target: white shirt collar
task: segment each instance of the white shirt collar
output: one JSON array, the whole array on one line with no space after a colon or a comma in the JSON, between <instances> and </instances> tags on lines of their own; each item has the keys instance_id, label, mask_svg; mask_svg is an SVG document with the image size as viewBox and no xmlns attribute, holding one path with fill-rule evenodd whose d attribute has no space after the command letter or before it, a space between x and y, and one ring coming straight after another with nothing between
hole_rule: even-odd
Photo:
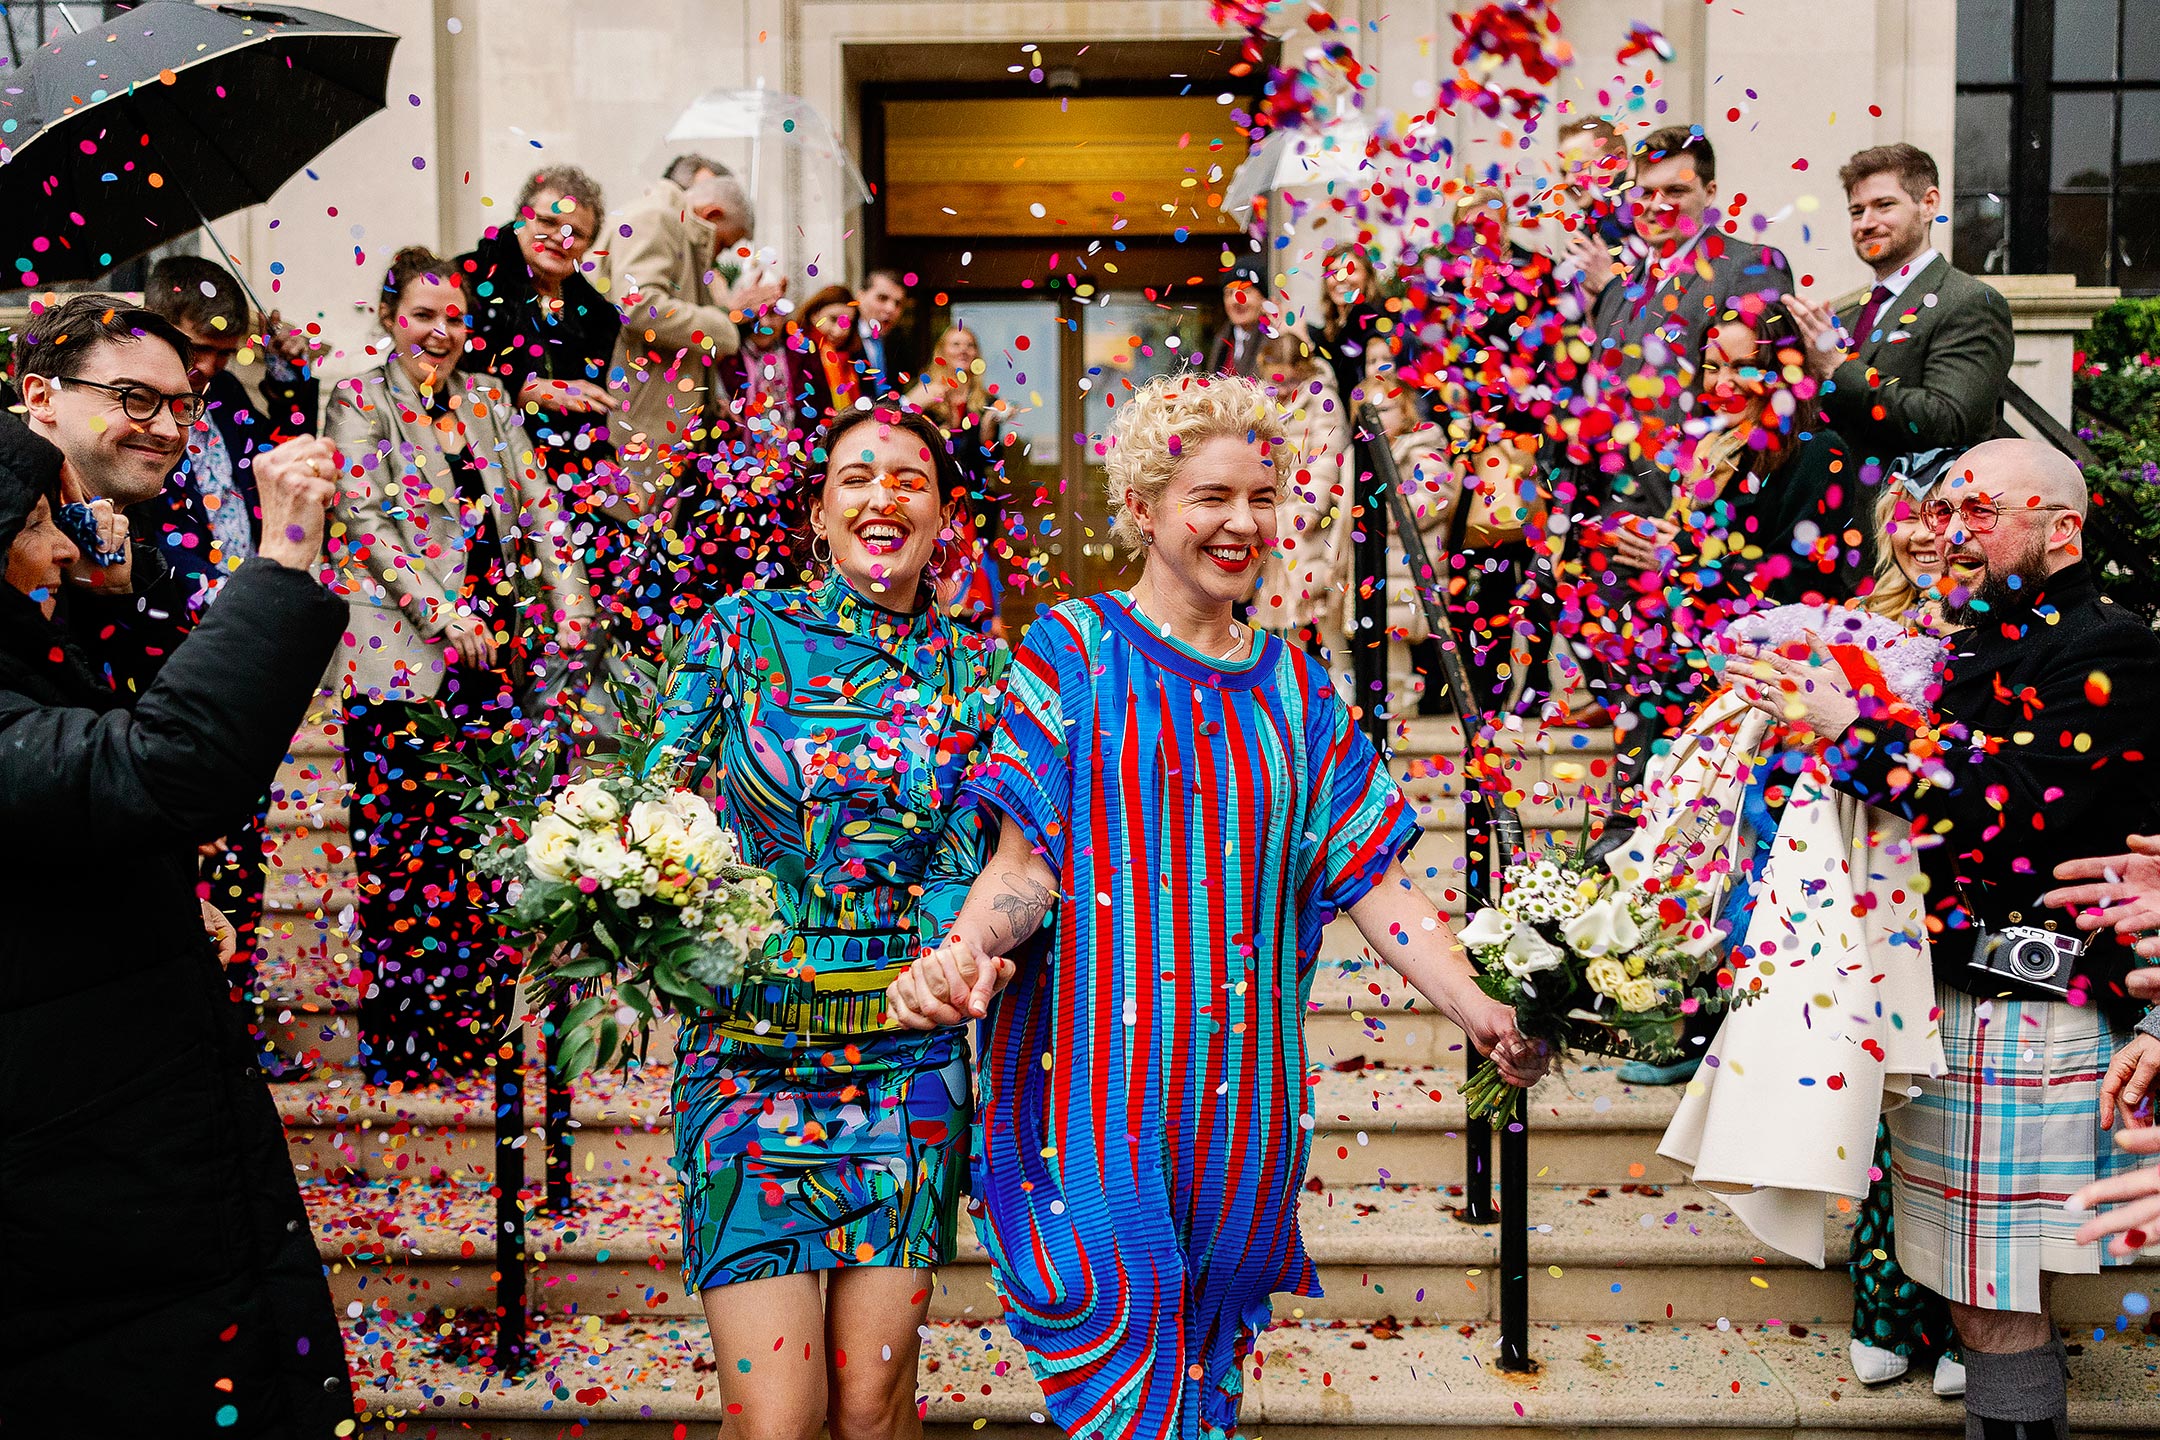
<instances>
[{"instance_id":1,"label":"white shirt collar","mask_svg":"<svg viewBox=\"0 0 2160 1440\"><path fill-rule=\"evenodd\" d=\"M1875 282L1887 291L1886 304L1895 301L1909 286L1914 278L1935 260L1938 253L1934 247L1929 246L1889 276Z\"/></svg>"}]
</instances>

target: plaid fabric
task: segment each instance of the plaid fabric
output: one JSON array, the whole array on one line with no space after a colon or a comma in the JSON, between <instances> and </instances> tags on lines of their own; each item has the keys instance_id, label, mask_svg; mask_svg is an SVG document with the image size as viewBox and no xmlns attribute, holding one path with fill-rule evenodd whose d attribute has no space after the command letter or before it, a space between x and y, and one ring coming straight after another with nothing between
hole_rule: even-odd
<instances>
[{"instance_id":1,"label":"plaid fabric","mask_svg":"<svg viewBox=\"0 0 2160 1440\"><path fill-rule=\"evenodd\" d=\"M2135 1169L2136 1159L2114 1146L2097 1119L2099 1084L2122 1037L2114 1033L2094 1007L2003 999L1984 1000L1938 985L1938 1021L1948 1068L1939 1080L1917 1079L1920 1094L1889 1114L1897 1260L1912 1278L1951 1300L1985 1309L2040 1312L2040 1273L2093 1274L2107 1260L2100 1245L2078 1245L2073 1238L2080 1221L2062 1208L2067 1195L2096 1178Z\"/></svg>"}]
</instances>

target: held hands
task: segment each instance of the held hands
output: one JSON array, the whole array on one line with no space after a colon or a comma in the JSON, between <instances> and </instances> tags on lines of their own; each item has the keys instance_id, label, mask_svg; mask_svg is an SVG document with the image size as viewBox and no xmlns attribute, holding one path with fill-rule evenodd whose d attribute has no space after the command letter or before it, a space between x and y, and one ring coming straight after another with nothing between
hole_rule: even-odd
<instances>
[{"instance_id":1,"label":"held hands","mask_svg":"<svg viewBox=\"0 0 2160 1440\"><path fill-rule=\"evenodd\" d=\"M206 899L199 901L205 932L215 940L219 963L225 965L234 959L237 948L237 936L235 928L229 919Z\"/></svg>"},{"instance_id":2,"label":"held hands","mask_svg":"<svg viewBox=\"0 0 2160 1440\"><path fill-rule=\"evenodd\" d=\"M784 296L787 290L787 277L783 275L766 275L740 286L730 296L730 309L747 314L755 312L775 302Z\"/></svg>"},{"instance_id":3,"label":"held hands","mask_svg":"<svg viewBox=\"0 0 2160 1440\"><path fill-rule=\"evenodd\" d=\"M319 363L328 350L326 342L311 338L301 330L284 322L279 311L273 310L264 316L263 337L265 350L294 367L307 367Z\"/></svg>"},{"instance_id":4,"label":"held hands","mask_svg":"<svg viewBox=\"0 0 2160 1440\"><path fill-rule=\"evenodd\" d=\"M1010 981L1015 968L1010 958L989 956L970 941L950 936L942 946L924 953L894 980L887 990L889 1018L906 1029L924 1030L963 1024L986 1016L989 1000Z\"/></svg>"},{"instance_id":5,"label":"held hands","mask_svg":"<svg viewBox=\"0 0 2160 1440\"><path fill-rule=\"evenodd\" d=\"M291 439L256 457L252 468L257 484L261 513L261 538L258 555L289 568L308 569L320 556L326 510L337 495L338 459L331 443L318 437L304 436Z\"/></svg>"},{"instance_id":6,"label":"held hands","mask_svg":"<svg viewBox=\"0 0 2160 1440\"><path fill-rule=\"evenodd\" d=\"M2041 897L2044 905L2073 911L2080 931L2112 929L2125 941L2140 932L2160 930L2160 836L2129 836L2130 853L2069 861L2055 867L2055 879L2099 882L2058 888ZM2160 999L2160 970L2133 971L2128 983L2133 992L2150 999ZM2147 935L2136 941L2136 954L2145 959L2160 958L2160 935Z\"/></svg>"},{"instance_id":7,"label":"held hands","mask_svg":"<svg viewBox=\"0 0 2160 1440\"><path fill-rule=\"evenodd\" d=\"M1776 721L1796 725L1829 742L1840 738L1859 716L1859 708L1846 677L1818 635L1809 632L1810 657L1801 661L1758 646L1737 645L1725 673L1739 698Z\"/></svg>"},{"instance_id":8,"label":"held hands","mask_svg":"<svg viewBox=\"0 0 2160 1440\"><path fill-rule=\"evenodd\" d=\"M2160 1238L2160 1164L2133 1173L2094 1182L2071 1194L2064 1207L2072 1212L2089 1212L2101 1203L2114 1203L2117 1207L2084 1223L2074 1238L2080 1243L2092 1243L2112 1234L2108 1252L2118 1257L2131 1256ZM2114 1138L2118 1147L2131 1153L2160 1154L2160 1128L2147 1127L2119 1132Z\"/></svg>"},{"instance_id":9,"label":"held hands","mask_svg":"<svg viewBox=\"0 0 2160 1440\"><path fill-rule=\"evenodd\" d=\"M1573 262L1578 269L1578 279L1584 291L1592 297L1598 296L1613 277L1613 259L1606 247L1581 228L1570 234L1563 259Z\"/></svg>"}]
</instances>

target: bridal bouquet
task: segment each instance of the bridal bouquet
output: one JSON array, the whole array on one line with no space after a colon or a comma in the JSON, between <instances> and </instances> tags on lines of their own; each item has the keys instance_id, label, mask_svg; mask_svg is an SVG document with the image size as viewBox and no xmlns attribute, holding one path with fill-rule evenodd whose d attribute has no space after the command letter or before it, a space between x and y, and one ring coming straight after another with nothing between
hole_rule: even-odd
<instances>
[{"instance_id":1,"label":"bridal bouquet","mask_svg":"<svg viewBox=\"0 0 2160 1440\"><path fill-rule=\"evenodd\" d=\"M1719 1011L1729 1005L1733 987L1716 984L1714 953L1721 937L1693 885L1684 880L1650 880L1638 887L1623 884L1601 867L1560 849L1506 867L1500 904L1479 911L1458 936L1469 952L1484 992L1515 1007L1519 1031L1559 1052L1583 1051L1667 1064L1677 1057L1684 1017L1699 1010ZM1490 1060L1483 1062L1462 1088L1472 1117L1505 1123L1519 1113L1522 1091L1508 1084Z\"/></svg>"},{"instance_id":2,"label":"bridal bouquet","mask_svg":"<svg viewBox=\"0 0 2160 1440\"><path fill-rule=\"evenodd\" d=\"M608 681L621 717L621 749L589 760L575 782L559 781L544 750L553 740L495 738L439 758L453 776L440 787L459 794L459 812L480 831L475 869L502 882L507 903L494 917L504 929L532 943L523 977L528 1008L548 1022L550 1067L565 1078L644 1054L651 1023L661 1011L691 1018L715 1012L715 991L764 972L766 942L780 929L774 883L768 872L743 862L733 836L720 825L709 802L681 783L680 761L659 747L660 711L681 647L666 650L660 665L632 658L629 676Z\"/></svg>"}]
</instances>

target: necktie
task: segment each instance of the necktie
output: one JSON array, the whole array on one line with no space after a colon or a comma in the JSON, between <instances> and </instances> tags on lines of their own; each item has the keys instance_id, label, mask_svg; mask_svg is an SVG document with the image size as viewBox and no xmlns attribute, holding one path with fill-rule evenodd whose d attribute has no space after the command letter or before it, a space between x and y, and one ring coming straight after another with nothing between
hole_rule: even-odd
<instances>
[{"instance_id":1,"label":"necktie","mask_svg":"<svg viewBox=\"0 0 2160 1440\"><path fill-rule=\"evenodd\" d=\"M1852 338L1856 347L1866 344L1879 311L1892 297L1887 287L1878 282L1873 288L1868 299L1857 318Z\"/></svg>"}]
</instances>

